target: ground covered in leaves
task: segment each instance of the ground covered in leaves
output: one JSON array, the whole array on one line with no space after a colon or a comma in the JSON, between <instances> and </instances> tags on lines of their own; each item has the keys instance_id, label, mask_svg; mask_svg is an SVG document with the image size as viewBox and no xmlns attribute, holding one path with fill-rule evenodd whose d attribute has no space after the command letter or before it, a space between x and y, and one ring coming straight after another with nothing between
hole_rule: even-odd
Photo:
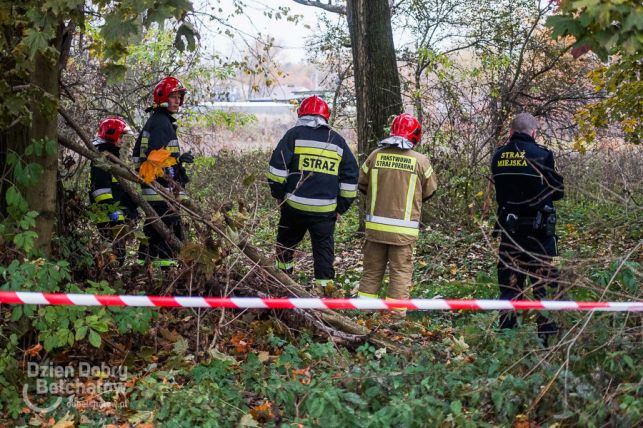
<instances>
[{"instance_id":1,"label":"ground covered in leaves","mask_svg":"<svg viewBox=\"0 0 643 428\"><path fill-rule=\"evenodd\" d=\"M410 352L397 354L369 343L367 337L356 346L328 336L303 323L294 325L282 311L244 311L117 308L113 309L1 307L3 349L0 353L0 422L9 426L73 427L88 426L144 427L313 426L516 426L635 426L643 423L643 320L640 314L551 313L563 328L559 337L545 349L535 335L533 313L523 313L519 329L498 332L495 312L446 312L410 313L406 323L392 327L387 315L344 311L357 322L405 346ZM209 261L196 270L184 267L167 272L140 269L130 259L124 268L115 266L107 248L94 236L83 241L69 236L61 262L23 262L5 252L2 275L27 289L49 283L86 281L82 292L177 295L244 294L243 286L263 279L245 266L241 255L219 243L205 245ZM574 196L559 206L561 259L561 296L569 299L641 300L642 220L636 210L628 212L606 201ZM491 220L473 216L464 221L436 221L428 215L416 250L413 297L495 298L498 294L495 276L495 240L490 236ZM277 215L260 177L265 155L241 159L221 155L214 170L239 172L238 189L224 187L211 177L194 184L193 197L204 206L211 206L213 218L227 213L232 232L251 231L253 242L268 254L272 252ZM345 296L354 295L362 271L357 209L353 209L338 223L336 260L337 282ZM76 393L48 412L42 409L56 404L59 394L37 390L67 377L29 375L30 362L60 367L86 365L99 368L72 382ZM296 281L305 286L311 282L312 262L307 240L298 251ZM185 252L186 266L194 266L203 257L196 244ZM200 161L194 168L212 168L211 161Z\"/></svg>"}]
</instances>

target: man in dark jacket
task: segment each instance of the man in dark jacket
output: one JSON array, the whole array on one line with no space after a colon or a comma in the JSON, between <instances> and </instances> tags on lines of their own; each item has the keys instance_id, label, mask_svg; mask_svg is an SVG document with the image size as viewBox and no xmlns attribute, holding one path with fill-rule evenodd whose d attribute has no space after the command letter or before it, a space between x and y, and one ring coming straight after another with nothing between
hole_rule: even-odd
<instances>
[{"instance_id":1,"label":"man in dark jacket","mask_svg":"<svg viewBox=\"0 0 643 428\"><path fill-rule=\"evenodd\" d=\"M122 187L117 178L107 171L99 167L97 162L92 161L90 167L90 200L95 210L97 227L103 238L113 241L113 250L121 264L126 256L124 239L125 231L125 221L128 219L132 220L137 218L136 205ZM132 136L132 131L126 122L118 117L108 117L100 122L96 137L92 142L99 152L108 152L119 158L121 144L126 136Z\"/></svg>"},{"instance_id":2,"label":"man in dark jacket","mask_svg":"<svg viewBox=\"0 0 643 428\"><path fill-rule=\"evenodd\" d=\"M139 165L145 161L150 152L160 149L166 149L177 159L177 163L171 167L165 168L163 177L157 178L156 183L175 195L179 199L186 198L184 187L189 181L185 171L184 164L194 162L191 152L181 153L176 131L177 127L176 120L173 115L177 113L182 105L187 90L179 80L173 77L165 77L156 86L153 93L154 103L149 110L153 112L145 124L135 144L133 151L133 161ZM175 252L150 223L146 222L144 226L144 232L148 241L147 245L142 245L139 251L139 263L144 263L150 260L156 265L161 267L176 266ZM163 198L150 186L142 186L143 198L148 201L166 225L180 240L184 239L183 227L179 214L165 202Z\"/></svg>"},{"instance_id":3,"label":"man in dark jacket","mask_svg":"<svg viewBox=\"0 0 643 428\"><path fill-rule=\"evenodd\" d=\"M500 298L510 300L524 298L526 279L529 277L534 296L538 299L545 298L548 286L556 291L558 287L558 271L551 261L558 254L557 239L555 235L556 213L553 202L564 197L563 177L555 171L553 152L535 142L538 126L537 120L530 113L520 113L512 121L509 141L498 149L493 156L491 168L495 185L498 208L497 214L498 218L497 224L501 239L499 248L498 279L501 293ZM539 312L537 316L538 334L546 345L549 336L559 331L557 325ZM515 312L507 312L500 315L500 328L513 328L516 323Z\"/></svg>"},{"instance_id":4,"label":"man in dark jacket","mask_svg":"<svg viewBox=\"0 0 643 428\"><path fill-rule=\"evenodd\" d=\"M357 194L358 166L353 154L343 138L327 124L330 114L328 106L319 96L313 96L304 100L298 109L298 121L294 127L287 131L272 153L267 176L272 195L278 202L281 208L281 215L277 236L277 267L292 274L294 249L304 237L307 230L310 234L313 252L315 285L319 294L330 295L336 288L333 282L335 275L333 264L334 258L334 234L336 219L348 210Z\"/></svg>"}]
</instances>

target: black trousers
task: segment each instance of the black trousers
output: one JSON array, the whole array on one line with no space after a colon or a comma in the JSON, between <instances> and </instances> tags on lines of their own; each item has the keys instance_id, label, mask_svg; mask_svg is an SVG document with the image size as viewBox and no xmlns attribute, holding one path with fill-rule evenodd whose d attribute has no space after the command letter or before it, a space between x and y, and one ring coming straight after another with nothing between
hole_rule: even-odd
<instances>
[{"instance_id":1,"label":"black trousers","mask_svg":"<svg viewBox=\"0 0 643 428\"><path fill-rule=\"evenodd\" d=\"M500 292L500 299L506 300L525 299L525 294L530 288L536 299L541 300L546 298L548 289L552 289L554 293L558 291L558 283L559 271L552 263L552 258L558 255L556 237L544 237L516 234L508 235L503 233L499 249L499 261L497 267ZM539 336L546 341L547 336L557 331L556 323L544 316L541 312L537 312L536 318ZM512 328L517 324L515 311L500 312L500 328ZM530 284L527 288L527 278Z\"/></svg>"},{"instance_id":2,"label":"black trousers","mask_svg":"<svg viewBox=\"0 0 643 428\"><path fill-rule=\"evenodd\" d=\"M282 210L277 233L277 263L280 268L288 273L293 273L293 260L294 250L304 237L307 230L310 235L312 245L314 264L314 275L316 280L334 279L335 271L333 266L334 258L334 235L336 220L335 216L318 216L303 214L284 206Z\"/></svg>"},{"instance_id":3,"label":"black trousers","mask_svg":"<svg viewBox=\"0 0 643 428\"><path fill-rule=\"evenodd\" d=\"M153 226L151 222L146 219L144 226L144 233L148 240L147 245L142 243L139 248L139 259L175 259L177 255L170 245L165 240L156 230ZM184 241L184 229L180 217L175 211L171 210L167 204L163 202L149 202L164 223L176 236L179 240Z\"/></svg>"}]
</instances>

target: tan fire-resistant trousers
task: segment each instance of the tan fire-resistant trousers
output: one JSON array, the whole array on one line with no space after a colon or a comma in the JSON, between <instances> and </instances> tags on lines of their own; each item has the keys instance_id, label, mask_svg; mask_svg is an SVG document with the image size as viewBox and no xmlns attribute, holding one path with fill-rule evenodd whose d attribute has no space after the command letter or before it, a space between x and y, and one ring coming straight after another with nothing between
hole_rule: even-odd
<instances>
[{"instance_id":1,"label":"tan fire-resistant trousers","mask_svg":"<svg viewBox=\"0 0 643 428\"><path fill-rule=\"evenodd\" d=\"M412 282L413 260L413 251L416 243L400 246L367 241L363 248L363 274L360 282L359 297L371 297L376 298L378 296L387 264L389 265L390 280L387 293L387 298L396 299L408 299Z\"/></svg>"}]
</instances>

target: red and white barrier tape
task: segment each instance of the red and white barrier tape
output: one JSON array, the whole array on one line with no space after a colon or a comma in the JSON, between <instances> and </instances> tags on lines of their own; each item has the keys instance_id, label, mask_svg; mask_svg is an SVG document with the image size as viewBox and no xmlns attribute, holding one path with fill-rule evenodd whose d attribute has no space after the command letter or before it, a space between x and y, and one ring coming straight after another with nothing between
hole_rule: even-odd
<instances>
[{"instance_id":1,"label":"red and white barrier tape","mask_svg":"<svg viewBox=\"0 0 643 428\"><path fill-rule=\"evenodd\" d=\"M498 300L416 299L404 300L360 298L301 298L201 297L150 296L134 295L103 295L0 291L0 304L27 304L50 305L154 307L189 307L251 309L337 309L382 310L400 309L417 310L535 310L608 311L643 311L643 302L603 302L557 301Z\"/></svg>"}]
</instances>

